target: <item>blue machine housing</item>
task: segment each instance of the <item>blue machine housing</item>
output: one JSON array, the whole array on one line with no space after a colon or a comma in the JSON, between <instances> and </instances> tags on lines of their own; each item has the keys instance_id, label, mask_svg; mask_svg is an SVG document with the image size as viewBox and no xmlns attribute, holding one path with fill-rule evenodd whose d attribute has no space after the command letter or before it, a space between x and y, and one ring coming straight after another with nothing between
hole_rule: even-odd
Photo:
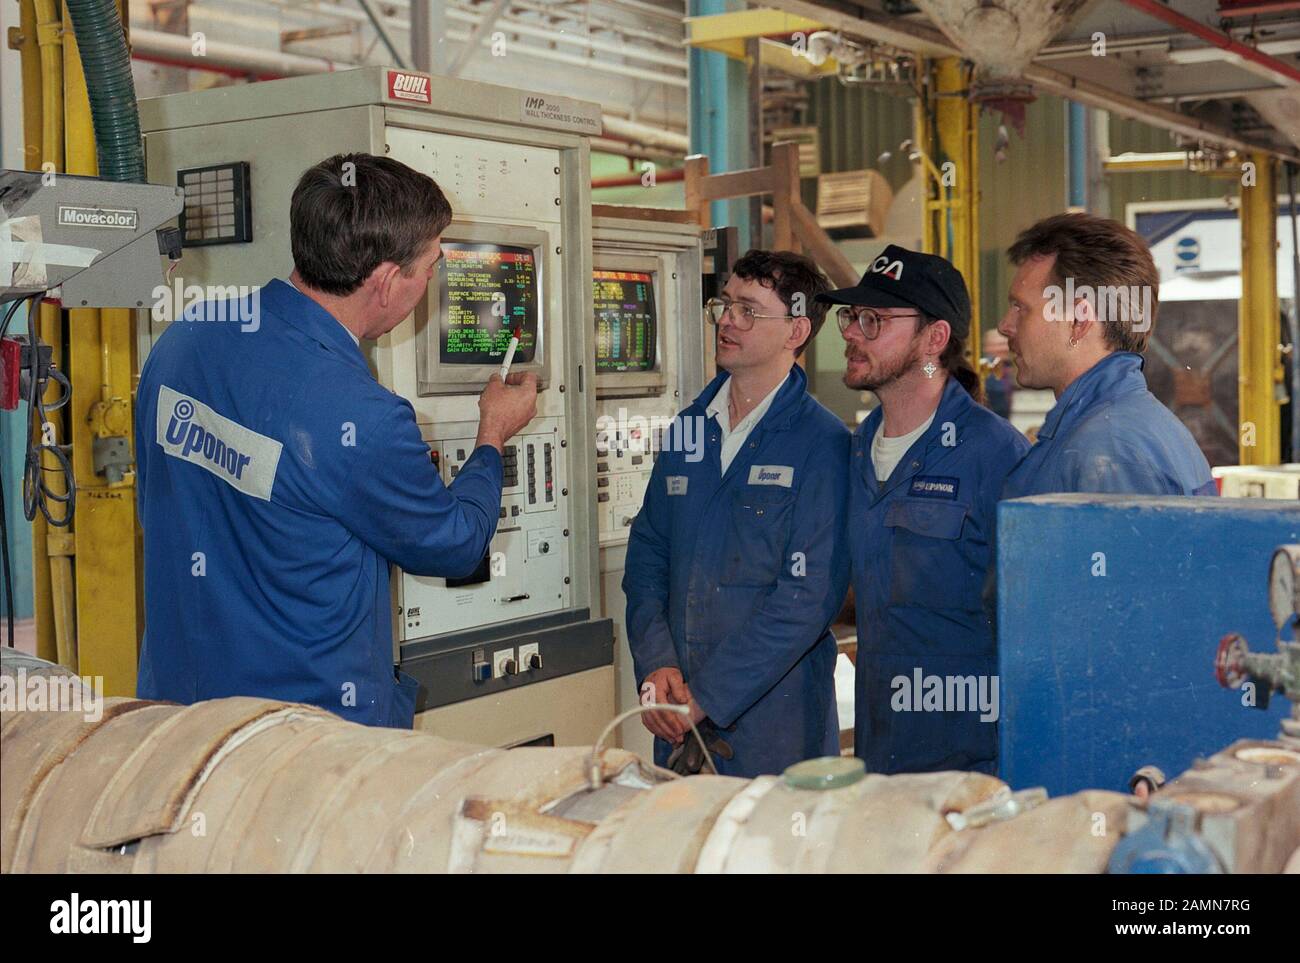
<instances>
[{"instance_id":1,"label":"blue machine housing","mask_svg":"<svg viewBox=\"0 0 1300 963\"><path fill-rule=\"evenodd\" d=\"M1221 689L1214 676L1217 642L1229 631L1241 632L1255 652L1273 651L1277 634L1268 609L1268 566L1275 547L1300 540L1300 503L1276 500L1090 495L1041 495L1001 503L998 518L998 624L1000 679L999 774L1014 790L1042 784L1053 797L1089 788L1128 791L1128 778L1143 764L1157 765L1171 778L1237 738L1275 738L1290 705L1279 696L1267 710L1243 706L1243 692Z\"/></svg>"}]
</instances>

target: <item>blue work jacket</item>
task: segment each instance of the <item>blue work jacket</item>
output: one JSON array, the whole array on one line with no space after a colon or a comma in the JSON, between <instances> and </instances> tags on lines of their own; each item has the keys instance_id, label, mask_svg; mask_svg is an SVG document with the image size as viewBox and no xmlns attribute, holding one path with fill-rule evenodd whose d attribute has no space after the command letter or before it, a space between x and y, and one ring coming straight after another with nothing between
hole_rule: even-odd
<instances>
[{"instance_id":1,"label":"blue work jacket","mask_svg":"<svg viewBox=\"0 0 1300 963\"><path fill-rule=\"evenodd\" d=\"M497 523L502 481L501 455L488 445L475 450L450 489L442 483L409 402L375 382L358 346L339 321L284 281L275 280L240 305L210 301L170 324L150 353L140 378L136 422L139 515L144 534L146 624L137 689L139 697L188 702L241 694L310 703L366 725L412 726L417 684L394 671L389 562L420 575L464 576L482 560Z\"/></svg>"},{"instance_id":2,"label":"blue work jacket","mask_svg":"<svg viewBox=\"0 0 1300 963\"><path fill-rule=\"evenodd\" d=\"M638 683L657 668L679 667L699 706L718 727L735 752L734 759L719 761L720 773L748 777L777 772L804 758L838 754L838 728L833 675L838 650L830 626L847 592L848 567L845 523L848 432L842 422L807 393L807 377L797 365L724 474L720 472L721 430L706 408L728 376L720 373L670 427L630 535L623 586L627 600L627 629ZM655 760L663 765L671 747L656 738ZM702 443L695 454L685 450L694 439Z\"/></svg>"},{"instance_id":3,"label":"blue work jacket","mask_svg":"<svg viewBox=\"0 0 1300 963\"><path fill-rule=\"evenodd\" d=\"M1187 427L1147 389L1141 355L1118 351L1107 356L1065 388L1039 431L1036 444L1008 477L1002 496L1007 499L1039 494L1079 492L1166 495L1210 495L1217 494L1208 463Z\"/></svg>"},{"instance_id":4,"label":"blue work jacket","mask_svg":"<svg viewBox=\"0 0 1300 963\"><path fill-rule=\"evenodd\" d=\"M853 435L849 520L858 635L855 699L855 751L871 772L888 773L957 770L996 771L996 718L982 720L977 704L980 684L991 697L997 665L993 627L984 610L981 593L993 559L993 533L998 499L1005 476L1030 447L1026 438L1002 418L975 402L955 378L948 379L930 427L910 448L884 483L877 482L870 448L884 413L876 408ZM922 698L936 676L955 698L936 707ZM975 691L968 688L966 678L974 676Z\"/></svg>"}]
</instances>

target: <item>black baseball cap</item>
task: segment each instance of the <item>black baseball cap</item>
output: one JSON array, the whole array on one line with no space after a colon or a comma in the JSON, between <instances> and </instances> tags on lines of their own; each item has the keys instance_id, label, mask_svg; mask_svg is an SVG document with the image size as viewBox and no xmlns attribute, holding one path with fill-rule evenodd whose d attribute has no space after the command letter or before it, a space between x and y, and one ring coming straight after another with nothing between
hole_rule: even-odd
<instances>
[{"instance_id":1,"label":"black baseball cap","mask_svg":"<svg viewBox=\"0 0 1300 963\"><path fill-rule=\"evenodd\" d=\"M971 302L965 282L959 271L945 258L889 245L871 264L857 285L817 295L815 300L822 303L880 308L916 308L934 317L948 321L955 337L964 338L969 334L971 319Z\"/></svg>"}]
</instances>

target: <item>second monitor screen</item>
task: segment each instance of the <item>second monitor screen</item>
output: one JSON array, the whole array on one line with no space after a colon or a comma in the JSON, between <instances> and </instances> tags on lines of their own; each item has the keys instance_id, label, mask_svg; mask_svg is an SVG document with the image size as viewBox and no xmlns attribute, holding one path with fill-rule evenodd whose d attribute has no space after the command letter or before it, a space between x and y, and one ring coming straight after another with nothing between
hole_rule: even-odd
<instances>
[{"instance_id":1,"label":"second monitor screen","mask_svg":"<svg viewBox=\"0 0 1300 963\"><path fill-rule=\"evenodd\" d=\"M513 360L517 363L528 363L534 360L537 344L539 288L536 256L533 247L496 244L443 241L443 257L438 264L438 281L441 299L439 352L441 364L478 365L498 364L503 360L515 327L521 328L521 339Z\"/></svg>"},{"instance_id":2,"label":"second monitor screen","mask_svg":"<svg viewBox=\"0 0 1300 963\"><path fill-rule=\"evenodd\" d=\"M649 272L619 271L598 269L593 272L594 307L596 320L596 372L603 373L644 372L654 370L657 333L657 317L654 296L654 274Z\"/></svg>"}]
</instances>

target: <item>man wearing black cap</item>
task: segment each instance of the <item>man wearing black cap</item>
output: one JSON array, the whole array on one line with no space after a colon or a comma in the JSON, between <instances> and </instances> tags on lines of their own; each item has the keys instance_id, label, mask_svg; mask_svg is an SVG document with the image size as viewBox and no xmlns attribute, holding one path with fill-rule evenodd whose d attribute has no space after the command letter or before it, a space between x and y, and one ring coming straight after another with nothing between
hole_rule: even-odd
<instances>
[{"instance_id":1,"label":"man wearing black cap","mask_svg":"<svg viewBox=\"0 0 1300 963\"><path fill-rule=\"evenodd\" d=\"M996 771L997 666L993 630L982 606L981 590L992 559L991 536L1002 480L1028 449L1028 441L1007 422L981 405L981 380L963 356L971 322L970 300L961 274L945 259L890 246L872 263L858 285L818 296L833 306L846 346L846 386L873 391L881 402L854 434L850 467L850 546L858 625L855 750L870 771L886 773L956 770Z\"/></svg>"}]
</instances>

